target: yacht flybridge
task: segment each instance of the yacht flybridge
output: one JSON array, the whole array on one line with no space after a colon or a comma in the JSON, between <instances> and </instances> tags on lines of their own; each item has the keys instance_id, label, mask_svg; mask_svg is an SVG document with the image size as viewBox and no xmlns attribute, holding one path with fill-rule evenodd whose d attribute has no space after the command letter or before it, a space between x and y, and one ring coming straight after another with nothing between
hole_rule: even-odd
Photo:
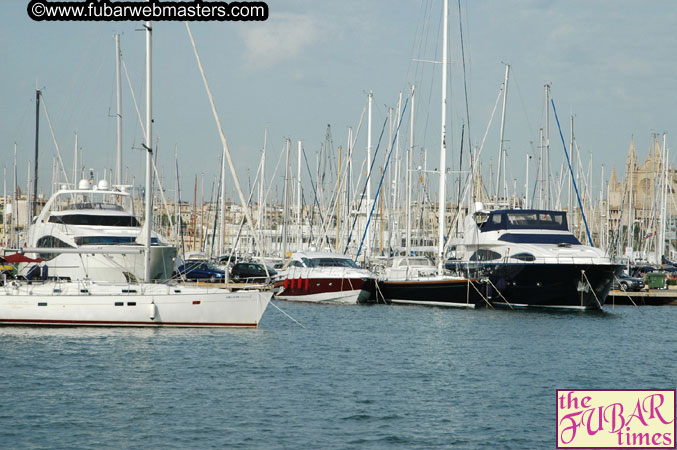
<instances>
[{"instance_id":1,"label":"yacht flybridge","mask_svg":"<svg viewBox=\"0 0 677 450\"><path fill-rule=\"evenodd\" d=\"M44 259L50 277L75 280L90 279L100 281L124 282L144 279L144 249L142 237L142 226L135 216L132 195L123 188L112 188L105 179L92 186L91 181L82 179L76 189L62 189L53 195L30 227L27 235L25 252ZM177 252L175 247L168 244L157 233L152 233L150 250L151 280L165 280L171 277ZM25 274L31 267L25 266L21 270Z\"/></svg>"}]
</instances>

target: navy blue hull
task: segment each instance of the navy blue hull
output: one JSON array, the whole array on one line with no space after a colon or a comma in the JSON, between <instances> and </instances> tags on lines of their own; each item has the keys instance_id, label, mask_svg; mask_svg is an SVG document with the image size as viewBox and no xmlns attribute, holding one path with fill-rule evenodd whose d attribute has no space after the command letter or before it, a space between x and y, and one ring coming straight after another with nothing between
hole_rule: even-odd
<instances>
[{"instance_id":1,"label":"navy blue hull","mask_svg":"<svg viewBox=\"0 0 677 450\"><path fill-rule=\"evenodd\" d=\"M578 309L602 309L612 285L614 274L620 270L620 266L614 265L577 264L499 263L488 263L476 264L471 263L466 265L459 264L459 268L474 277L486 277L491 281L488 291L488 298L493 305L499 307L532 307Z\"/></svg>"},{"instance_id":2,"label":"navy blue hull","mask_svg":"<svg viewBox=\"0 0 677 450\"><path fill-rule=\"evenodd\" d=\"M415 304L437 306L466 307L473 307L485 303L487 285L476 280L442 280L388 281L379 280L377 294L378 300L385 299L386 302L393 303Z\"/></svg>"}]
</instances>

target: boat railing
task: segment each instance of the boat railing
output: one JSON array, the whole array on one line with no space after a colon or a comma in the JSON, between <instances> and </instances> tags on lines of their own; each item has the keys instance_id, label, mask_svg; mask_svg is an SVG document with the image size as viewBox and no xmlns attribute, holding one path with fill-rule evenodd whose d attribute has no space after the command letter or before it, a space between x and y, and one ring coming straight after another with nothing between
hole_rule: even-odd
<instances>
[{"instance_id":1,"label":"boat railing","mask_svg":"<svg viewBox=\"0 0 677 450\"><path fill-rule=\"evenodd\" d=\"M547 257L536 257L533 261L526 260L522 260L509 257L505 257L493 260L475 261L464 261L458 260L453 262L447 261L447 267L477 267L489 265L505 264L522 265L562 264L588 264L593 265L603 263L616 264L611 258L597 257L563 256L549 256Z\"/></svg>"},{"instance_id":2,"label":"boat railing","mask_svg":"<svg viewBox=\"0 0 677 450\"><path fill-rule=\"evenodd\" d=\"M311 275L316 276L338 278L346 278L346 275L351 274L356 274L365 273L365 275L357 275L360 276L365 276L367 271L366 269L347 267L341 267L323 266L325 267L303 268L293 268L288 273L287 278L305 278Z\"/></svg>"}]
</instances>

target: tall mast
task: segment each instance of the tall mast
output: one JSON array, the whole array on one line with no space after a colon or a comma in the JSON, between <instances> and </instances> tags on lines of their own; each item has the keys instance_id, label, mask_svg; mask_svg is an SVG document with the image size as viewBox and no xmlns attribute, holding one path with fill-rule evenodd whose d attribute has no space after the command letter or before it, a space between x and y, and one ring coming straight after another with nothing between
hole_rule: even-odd
<instances>
[{"instance_id":1,"label":"tall mast","mask_svg":"<svg viewBox=\"0 0 677 450\"><path fill-rule=\"evenodd\" d=\"M287 233L288 211L288 187L289 165L290 144L290 140L288 139L286 140L285 163L285 173L283 195L283 217L282 240L282 257L286 259L287 245Z\"/></svg>"},{"instance_id":2,"label":"tall mast","mask_svg":"<svg viewBox=\"0 0 677 450\"><path fill-rule=\"evenodd\" d=\"M13 175L13 196L12 219L12 227L11 231L12 237L12 247L18 247L18 239L16 239L16 227L18 223L18 192L17 185L18 181L17 170L17 145L15 141L14 146Z\"/></svg>"},{"instance_id":3,"label":"tall mast","mask_svg":"<svg viewBox=\"0 0 677 450\"><path fill-rule=\"evenodd\" d=\"M546 116L545 133L545 147L546 157L545 168L546 190L546 198L547 202L546 204L548 209L551 209L551 193L550 170L550 147L549 118L549 107L550 85L546 84L545 87Z\"/></svg>"},{"instance_id":4,"label":"tall mast","mask_svg":"<svg viewBox=\"0 0 677 450\"><path fill-rule=\"evenodd\" d=\"M528 190L529 192L529 161L531 157L528 153L526 156L526 163L525 190L525 197L523 209L524 208L526 209L529 208L528 203L529 196Z\"/></svg>"},{"instance_id":5,"label":"tall mast","mask_svg":"<svg viewBox=\"0 0 677 450\"><path fill-rule=\"evenodd\" d=\"M299 140L297 150L298 154L297 173L297 225L297 250L302 250L302 237L301 210L302 206L301 201L301 171L302 149L302 141Z\"/></svg>"},{"instance_id":6,"label":"tall mast","mask_svg":"<svg viewBox=\"0 0 677 450\"><path fill-rule=\"evenodd\" d=\"M35 141L34 164L33 190L33 194L30 213L32 214L28 218L29 225L36 213L37 202L38 180L38 164L39 142L39 115L40 101L41 91L36 89L36 100Z\"/></svg>"},{"instance_id":7,"label":"tall mast","mask_svg":"<svg viewBox=\"0 0 677 450\"><path fill-rule=\"evenodd\" d=\"M438 205L439 203L438 246L438 274L442 275L444 266L444 234L446 214L445 205L446 199L445 195L446 165L446 123L447 101L447 72L448 50L448 0L444 0L443 23L443 42L442 65L442 89L441 122L440 174L439 192Z\"/></svg>"},{"instance_id":8,"label":"tall mast","mask_svg":"<svg viewBox=\"0 0 677 450\"><path fill-rule=\"evenodd\" d=\"M368 115L367 160L367 180L366 182L367 186L366 191L367 198L366 211L371 211L371 165L372 143L372 116L373 92L368 93ZM370 238L371 234L369 229L368 217L365 217L365 225L367 228L365 243L366 247L364 254L365 262L370 255L371 245L371 240Z\"/></svg>"},{"instance_id":9,"label":"tall mast","mask_svg":"<svg viewBox=\"0 0 677 450\"><path fill-rule=\"evenodd\" d=\"M149 282L151 277L150 256L152 224L152 202L153 198L152 193L152 23L148 20L145 24L146 34L146 124L145 129L146 133L144 145L147 151L146 156L146 175L145 198L145 225L144 229L145 261L144 281Z\"/></svg>"},{"instance_id":10,"label":"tall mast","mask_svg":"<svg viewBox=\"0 0 677 450\"><path fill-rule=\"evenodd\" d=\"M74 159L73 166L73 179L74 189L78 188L79 179L78 172L78 162L79 158L78 153L78 138L77 129L75 132Z\"/></svg>"},{"instance_id":11,"label":"tall mast","mask_svg":"<svg viewBox=\"0 0 677 450\"><path fill-rule=\"evenodd\" d=\"M502 115L501 119L499 143L499 156L497 168L496 195L496 201L500 198L499 190L501 189L501 174L503 177L503 198L507 200L507 189L505 167L505 160L506 158L504 144L504 134L508 87L510 65L506 63L503 90Z\"/></svg>"},{"instance_id":12,"label":"tall mast","mask_svg":"<svg viewBox=\"0 0 677 450\"><path fill-rule=\"evenodd\" d=\"M222 152L221 165L221 184L220 188L219 228L218 255L221 255L225 252L224 247L225 242L224 238L225 230L225 215L226 193L226 160L225 147Z\"/></svg>"},{"instance_id":13,"label":"tall mast","mask_svg":"<svg viewBox=\"0 0 677 450\"><path fill-rule=\"evenodd\" d=\"M539 128L539 148L540 152L539 159L539 175L538 179L539 193L539 210L544 208L543 198L544 194L544 180L543 176L544 166L544 145L543 128Z\"/></svg>"},{"instance_id":14,"label":"tall mast","mask_svg":"<svg viewBox=\"0 0 677 450\"><path fill-rule=\"evenodd\" d=\"M263 228L263 223L265 216L265 208L264 204L265 200L265 188L264 184L265 176L265 162L266 158L267 136L267 127L264 130L264 140L261 163L261 176L259 184L259 217L258 221L260 230L264 229ZM265 251L262 242L261 253L262 251L261 257L263 259ZM224 168L225 171L225 165Z\"/></svg>"},{"instance_id":15,"label":"tall mast","mask_svg":"<svg viewBox=\"0 0 677 450\"><path fill-rule=\"evenodd\" d=\"M407 153L406 176L406 255L409 256L411 249L411 199L412 177L412 165L414 149L414 123L415 113L414 115L415 107L415 86L411 85L411 98L410 121L410 145Z\"/></svg>"},{"instance_id":16,"label":"tall mast","mask_svg":"<svg viewBox=\"0 0 677 450\"><path fill-rule=\"evenodd\" d=\"M339 239L340 241L341 217L341 203L343 199L343 189L341 171L342 173L342 147L340 144L338 147L337 180L337 190L336 211L335 216L336 220L335 239L334 251L338 253L340 245Z\"/></svg>"},{"instance_id":17,"label":"tall mast","mask_svg":"<svg viewBox=\"0 0 677 450\"><path fill-rule=\"evenodd\" d=\"M398 237L398 242L395 243L398 248L401 244L400 232L401 226L401 209L400 204L401 190L397 188L400 181L401 171L401 163L399 154L400 152L400 138L399 127L395 139L395 173L393 187L393 197L392 208L395 212L396 221L393 224L391 228L391 234L389 238L390 246L393 246L393 234ZM400 122L401 120L403 94L400 90L398 102L397 117Z\"/></svg>"},{"instance_id":18,"label":"tall mast","mask_svg":"<svg viewBox=\"0 0 677 450\"><path fill-rule=\"evenodd\" d=\"M660 227L658 235L658 247L657 251L658 259L658 264L662 264L665 246L666 222L668 217L667 212L668 167L668 151L666 143L666 133L663 133L662 166L661 179L661 198Z\"/></svg>"},{"instance_id":19,"label":"tall mast","mask_svg":"<svg viewBox=\"0 0 677 450\"><path fill-rule=\"evenodd\" d=\"M627 175L630 179L630 186L628 194L629 196L628 217L627 238L628 246L632 251L632 227L634 218L633 201L633 183L634 173L635 167L629 166ZM631 251L630 258L631 263L633 256Z\"/></svg>"},{"instance_id":20,"label":"tall mast","mask_svg":"<svg viewBox=\"0 0 677 450\"><path fill-rule=\"evenodd\" d=\"M574 148L574 118L572 114L570 117L570 146L572 157L572 173L569 177L568 188L568 205L569 225L570 229L574 228L574 210L573 194L572 190L573 186L573 177L575 173L575 165L576 159L574 156L575 149Z\"/></svg>"},{"instance_id":21,"label":"tall mast","mask_svg":"<svg viewBox=\"0 0 677 450\"><path fill-rule=\"evenodd\" d=\"M121 85L121 61L120 38L120 34L115 34L116 54L116 70L117 92L117 142L116 165L116 183L118 186L122 184L122 108ZM74 183L77 183L77 179L74 177Z\"/></svg>"}]
</instances>

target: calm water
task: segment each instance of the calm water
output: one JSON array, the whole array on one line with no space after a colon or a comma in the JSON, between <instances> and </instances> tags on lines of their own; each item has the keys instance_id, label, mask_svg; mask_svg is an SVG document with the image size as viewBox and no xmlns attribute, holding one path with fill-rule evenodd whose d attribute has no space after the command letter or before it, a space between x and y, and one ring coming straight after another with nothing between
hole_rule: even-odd
<instances>
[{"instance_id":1,"label":"calm water","mask_svg":"<svg viewBox=\"0 0 677 450\"><path fill-rule=\"evenodd\" d=\"M555 389L560 388L674 388L677 384L677 307L617 307L604 313L570 313L454 310L403 306L332 306L276 302L307 328L303 329L270 306L258 330L45 329L12 327L0 328L0 441L1 448L433 448L554 448Z\"/></svg>"}]
</instances>

